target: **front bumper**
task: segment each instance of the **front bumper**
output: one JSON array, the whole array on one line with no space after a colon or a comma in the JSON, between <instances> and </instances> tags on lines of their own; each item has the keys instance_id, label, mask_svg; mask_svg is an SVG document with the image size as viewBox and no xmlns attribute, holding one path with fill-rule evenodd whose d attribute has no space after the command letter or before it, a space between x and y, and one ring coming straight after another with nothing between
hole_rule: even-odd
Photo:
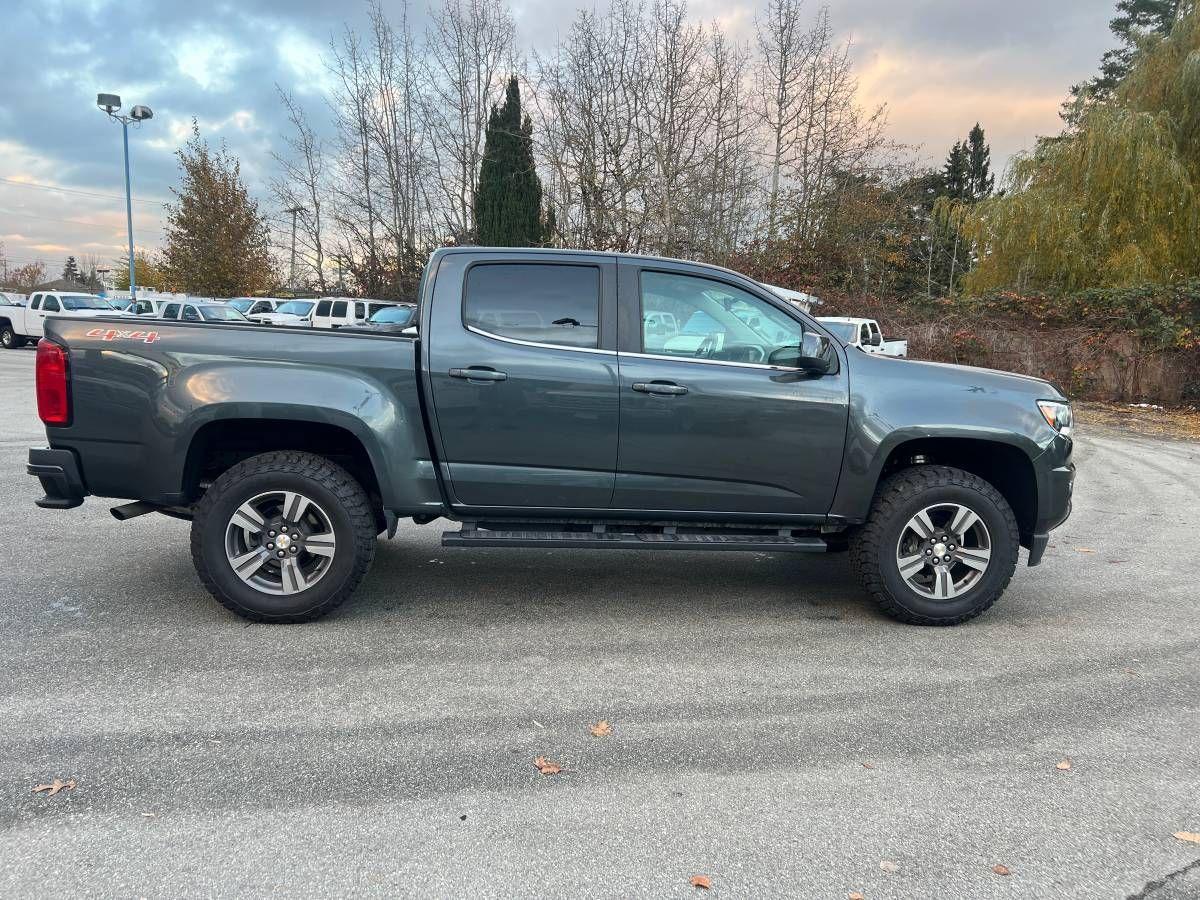
<instances>
[{"instance_id":1,"label":"front bumper","mask_svg":"<svg viewBox=\"0 0 1200 900\"><path fill-rule=\"evenodd\" d=\"M1038 485L1038 516L1029 546L1028 566L1035 566L1040 562L1048 542L1049 532L1066 521L1072 511L1073 486L1076 469L1071 457L1072 441L1068 438L1059 438L1051 448L1035 461Z\"/></svg>"},{"instance_id":2,"label":"front bumper","mask_svg":"<svg viewBox=\"0 0 1200 900\"><path fill-rule=\"evenodd\" d=\"M70 509L81 505L87 494L76 455L69 449L32 448L29 452L27 472L40 480L45 496L35 501L38 507L50 509Z\"/></svg>"}]
</instances>

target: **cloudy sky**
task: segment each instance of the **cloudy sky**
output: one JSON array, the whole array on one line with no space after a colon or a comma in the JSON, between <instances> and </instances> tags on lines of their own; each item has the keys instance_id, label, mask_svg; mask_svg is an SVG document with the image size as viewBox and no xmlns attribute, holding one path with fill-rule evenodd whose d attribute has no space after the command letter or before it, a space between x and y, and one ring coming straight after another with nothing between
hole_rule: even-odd
<instances>
[{"instance_id":1,"label":"cloudy sky","mask_svg":"<svg viewBox=\"0 0 1200 900\"><path fill-rule=\"evenodd\" d=\"M321 119L322 54L333 31L362 24L365 0L239 0L235 3L159 0L0 0L5 28L4 89L0 94L0 235L10 266L41 259L55 276L67 254L95 254L108 263L121 254L125 235L120 129L94 107L99 91L120 93L128 110L135 102L152 106L156 118L131 133L135 238L139 246L156 247L161 238L161 204L177 174L172 152L185 140L194 116L208 138L224 138L241 160L251 188L263 198L284 121L274 85L292 92ZM1115 2L1108 0L829 0L833 24L853 42L864 104L888 103L892 138L920 147L921 155L936 160L979 119L984 124L998 163L1058 128L1057 109L1069 85L1091 74L1111 40L1106 27ZM510 0L524 47L546 49L567 26L578 5L561 0ZM692 18L720 22L746 39L765 0L691 0ZM427 2L411 0L412 16L421 30Z\"/></svg>"}]
</instances>

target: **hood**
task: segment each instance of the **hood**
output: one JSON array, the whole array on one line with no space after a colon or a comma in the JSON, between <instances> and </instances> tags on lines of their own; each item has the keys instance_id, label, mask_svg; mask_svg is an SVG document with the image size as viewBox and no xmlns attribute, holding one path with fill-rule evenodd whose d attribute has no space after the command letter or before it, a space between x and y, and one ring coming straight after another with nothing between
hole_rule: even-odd
<instances>
[{"instance_id":1,"label":"hood","mask_svg":"<svg viewBox=\"0 0 1200 900\"><path fill-rule=\"evenodd\" d=\"M261 313L250 317L251 321L255 321L277 325L294 325L307 324L307 320L295 314L279 313Z\"/></svg>"},{"instance_id":2,"label":"hood","mask_svg":"<svg viewBox=\"0 0 1200 900\"><path fill-rule=\"evenodd\" d=\"M907 372L915 374L921 369L926 375L936 377L945 383L958 383L968 387L974 385L1004 390L1024 391L1036 395L1038 399L1067 399L1065 394L1052 382L1043 378L1000 370L956 364L888 357L875 354L863 354L872 364L900 366Z\"/></svg>"}]
</instances>

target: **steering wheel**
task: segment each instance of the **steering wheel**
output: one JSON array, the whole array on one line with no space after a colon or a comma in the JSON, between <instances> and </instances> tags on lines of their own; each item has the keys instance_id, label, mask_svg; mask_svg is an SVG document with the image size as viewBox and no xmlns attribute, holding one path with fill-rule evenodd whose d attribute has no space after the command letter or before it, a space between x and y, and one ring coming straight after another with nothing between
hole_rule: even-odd
<instances>
[{"instance_id":1,"label":"steering wheel","mask_svg":"<svg viewBox=\"0 0 1200 900\"><path fill-rule=\"evenodd\" d=\"M704 335L702 340L695 351L695 355L699 357L711 358L712 353L717 349L716 335L712 334Z\"/></svg>"}]
</instances>

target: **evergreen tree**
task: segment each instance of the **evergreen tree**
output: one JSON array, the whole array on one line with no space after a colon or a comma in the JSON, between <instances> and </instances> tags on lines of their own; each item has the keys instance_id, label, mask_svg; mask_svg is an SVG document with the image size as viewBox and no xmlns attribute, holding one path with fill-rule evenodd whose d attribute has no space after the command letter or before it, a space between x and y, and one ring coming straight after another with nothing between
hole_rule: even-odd
<instances>
[{"instance_id":1,"label":"evergreen tree","mask_svg":"<svg viewBox=\"0 0 1200 900\"><path fill-rule=\"evenodd\" d=\"M1095 103L1108 100L1120 82L1131 70L1140 47L1149 39L1168 35L1177 20L1196 8L1195 0L1118 0L1117 14L1110 22L1110 30L1122 45L1103 54L1100 67L1100 74L1070 89L1071 98L1063 106L1063 118L1073 125L1078 124L1084 110Z\"/></svg>"},{"instance_id":2,"label":"evergreen tree","mask_svg":"<svg viewBox=\"0 0 1200 900\"><path fill-rule=\"evenodd\" d=\"M271 263L267 222L241 179L240 164L223 146L215 152L201 139L198 128L193 121L193 136L177 153L182 177L180 188L172 190L176 201L168 207L162 274L165 284L159 288L185 291L206 296L230 296L268 290L275 281Z\"/></svg>"},{"instance_id":3,"label":"evergreen tree","mask_svg":"<svg viewBox=\"0 0 1200 900\"><path fill-rule=\"evenodd\" d=\"M80 271L75 257L72 255L67 257L62 271L61 278L66 281L78 283L82 280Z\"/></svg>"},{"instance_id":4,"label":"evergreen tree","mask_svg":"<svg viewBox=\"0 0 1200 900\"><path fill-rule=\"evenodd\" d=\"M535 170L532 142L532 124L528 116L522 116L518 79L514 76L509 79L504 105L492 108L489 118L475 204L475 217L478 243L487 246L536 246L545 243L548 231L542 220L542 186Z\"/></svg>"},{"instance_id":5,"label":"evergreen tree","mask_svg":"<svg viewBox=\"0 0 1200 900\"><path fill-rule=\"evenodd\" d=\"M990 171L990 148L985 139L984 131L978 121L969 134L967 144L967 198L974 202L983 199L991 194L994 186L994 177Z\"/></svg>"},{"instance_id":6,"label":"evergreen tree","mask_svg":"<svg viewBox=\"0 0 1200 900\"><path fill-rule=\"evenodd\" d=\"M969 150L963 142L956 142L953 146L944 165L942 175L944 195L956 200L963 200L969 196L970 168Z\"/></svg>"}]
</instances>

